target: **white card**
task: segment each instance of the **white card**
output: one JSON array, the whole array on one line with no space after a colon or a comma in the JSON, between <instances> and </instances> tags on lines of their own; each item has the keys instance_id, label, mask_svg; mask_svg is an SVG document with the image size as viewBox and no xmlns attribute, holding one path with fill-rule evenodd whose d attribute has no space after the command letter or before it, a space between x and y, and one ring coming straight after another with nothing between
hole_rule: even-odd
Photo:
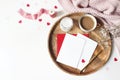
<instances>
[{"instance_id":1,"label":"white card","mask_svg":"<svg viewBox=\"0 0 120 80\"><path fill-rule=\"evenodd\" d=\"M80 70L84 68L89 62L89 61L91 58L97 46L97 42L83 35L78 33L77 36L77 37L81 38L85 40L85 44L82 55L81 55L78 67L79 70L80 68Z\"/></svg>"},{"instance_id":2,"label":"white card","mask_svg":"<svg viewBox=\"0 0 120 80\"><path fill-rule=\"evenodd\" d=\"M80 57L83 52L82 53L85 44L85 40L72 35L66 33L65 37L60 50L58 55L57 60L59 62L67 65L72 67L77 68L78 66L78 62L79 64Z\"/></svg>"}]
</instances>

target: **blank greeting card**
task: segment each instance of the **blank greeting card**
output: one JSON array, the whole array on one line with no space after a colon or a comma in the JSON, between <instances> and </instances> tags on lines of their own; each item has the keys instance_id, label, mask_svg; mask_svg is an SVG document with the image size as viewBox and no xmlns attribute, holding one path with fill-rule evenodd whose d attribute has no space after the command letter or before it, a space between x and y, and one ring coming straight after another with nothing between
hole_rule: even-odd
<instances>
[{"instance_id":1,"label":"blank greeting card","mask_svg":"<svg viewBox=\"0 0 120 80\"><path fill-rule=\"evenodd\" d=\"M97 45L97 42L94 41L88 38L83 35L79 34L76 35L78 36L69 35L71 34L66 33L66 34L61 47L57 58L57 61L64 64L72 67L77 68L81 70L82 69L88 64L91 57Z\"/></svg>"},{"instance_id":2,"label":"blank greeting card","mask_svg":"<svg viewBox=\"0 0 120 80\"><path fill-rule=\"evenodd\" d=\"M69 34L66 34L63 42L60 50L58 55L57 60L59 62L67 65L72 67L77 68L81 53L82 53L85 43L85 40L81 39Z\"/></svg>"},{"instance_id":3,"label":"blank greeting card","mask_svg":"<svg viewBox=\"0 0 120 80\"><path fill-rule=\"evenodd\" d=\"M85 36L83 36L83 35L78 33L77 36L77 37L81 38L85 40L85 45L81 56L80 59L78 67L79 69L83 69L89 62L89 61L91 58L97 46L97 42Z\"/></svg>"}]
</instances>

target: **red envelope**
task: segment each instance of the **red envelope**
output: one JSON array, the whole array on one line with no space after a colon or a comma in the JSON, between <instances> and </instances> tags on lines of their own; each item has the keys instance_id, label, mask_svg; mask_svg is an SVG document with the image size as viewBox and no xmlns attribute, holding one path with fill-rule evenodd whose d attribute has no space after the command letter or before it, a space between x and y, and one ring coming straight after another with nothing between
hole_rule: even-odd
<instances>
[{"instance_id":1,"label":"red envelope","mask_svg":"<svg viewBox=\"0 0 120 80\"><path fill-rule=\"evenodd\" d=\"M63 42L65 35L66 34L57 34L57 55L58 55ZM89 37L89 34L83 34L84 36ZM78 34L73 34L75 36Z\"/></svg>"}]
</instances>

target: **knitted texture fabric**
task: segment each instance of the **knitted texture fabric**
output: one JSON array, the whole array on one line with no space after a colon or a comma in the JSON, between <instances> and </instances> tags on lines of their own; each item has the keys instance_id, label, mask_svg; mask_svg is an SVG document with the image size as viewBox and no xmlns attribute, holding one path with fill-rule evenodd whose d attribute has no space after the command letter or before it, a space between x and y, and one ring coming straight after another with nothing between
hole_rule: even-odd
<instances>
[{"instance_id":1,"label":"knitted texture fabric","mask_svg":"<svg viewBox=\"0 0 120 80\"><path fill-rule=\"evenodd\" d=\"M116 25L116 26L120 25L120 0L59 0L60 3L66 11L71 12L80 12L89 13L95 16L102 18L107 25L109 24L110 25Z\"/></svg>"},{"instance_id":2,"label":"knitted texture fabric","mask_svg":"<svg viewBox=\"0 0 120 80\"><path fill-rule=\"evenodd\" d=\"M113 38L115 39L113 39L115 44L117 47L119 51L120 54L120 0L58 0L61 5L67 12L71 13L78 12L82 12L91 14L99 18L103 22L106 29L110 30L110 32L113 32L112 35L114 36L118 36ZM113 31L112 30L114 30L114 32Z\"/></svg>"}]
</instances>

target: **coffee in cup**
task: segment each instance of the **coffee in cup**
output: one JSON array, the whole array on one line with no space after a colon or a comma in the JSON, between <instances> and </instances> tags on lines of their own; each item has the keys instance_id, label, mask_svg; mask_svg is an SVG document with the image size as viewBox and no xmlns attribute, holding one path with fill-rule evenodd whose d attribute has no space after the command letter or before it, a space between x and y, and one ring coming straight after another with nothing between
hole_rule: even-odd
<instances>
[{"instance_id":1,"label":"coffee in cup","mask_svg":"<svg viewBox=\"0 0 120 80\"><path fill-rule=\"evenodd\" d=\"M94 16L90 15L91 14L87 14L83 15L81 18L80 16L79 22L79 26L82 31L87 32L93 31L96 27L97 23L97 22Z\"/></svg>"}]
</instances>

